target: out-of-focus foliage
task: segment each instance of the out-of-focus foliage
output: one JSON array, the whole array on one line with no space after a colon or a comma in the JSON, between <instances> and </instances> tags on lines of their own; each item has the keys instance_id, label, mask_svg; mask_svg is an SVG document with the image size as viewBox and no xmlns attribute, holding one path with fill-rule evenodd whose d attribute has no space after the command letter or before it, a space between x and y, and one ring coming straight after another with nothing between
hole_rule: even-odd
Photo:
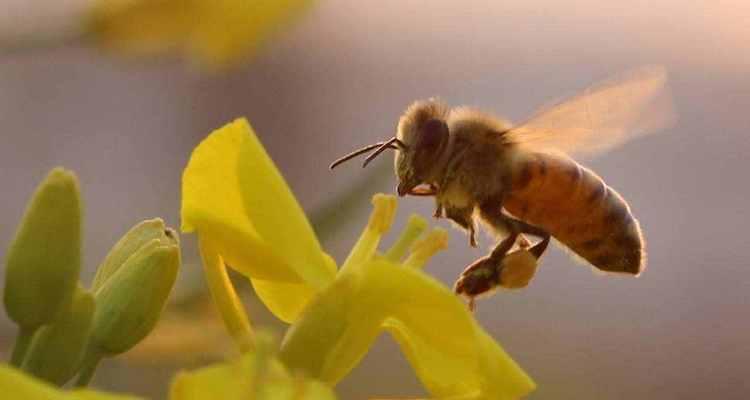
<instances>
[{"instance_id":1,"label":"out-of-focus foliage","mask_svg":"<svg viewBox=\"0 0 750 400\"><path fill-rule=\"evenodd\" d=\"M107 49L127 55L151 55L169 52L182 52L190 59L203 66L210 67L222 67L249 58L269 36L282 28L310 5L311 0L96 0L95 6L89 16L86 29L99 45Z\"/></svg>"}]
</instances>

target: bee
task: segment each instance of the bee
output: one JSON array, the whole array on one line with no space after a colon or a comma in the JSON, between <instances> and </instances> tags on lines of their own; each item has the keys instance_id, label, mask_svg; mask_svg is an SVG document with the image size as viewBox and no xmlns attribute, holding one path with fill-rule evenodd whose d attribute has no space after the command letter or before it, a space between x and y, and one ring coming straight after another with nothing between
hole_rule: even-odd
<instances>
[{"instance_id":1,"label":"bee","mask_svg":"<svg viewBox=\"0 0 750 400\"><path fill-rule=\"evenodd\" d=\"M474 298L502 286L512 288L525 286L531 277L526 275L521 283L503 281L504 277L514 277L509 256L522 249L538 259L546 249L551 237L598 270L637 276L646 266L643 235L638 221L623 197L594 172L571 158L571 153L582 157L600 154L632 138L660 130L674 121L671 100L666 89L666 71L658 65L639 68L590 87L578 95L540 110L525 122L515 126L505 120L469 107L451 108L441 101L434 99L418 101L409 106L399 120L395 137L360 149L335 161L330 169L355 157L371 152L365 159L363 167L386 150L394 150L398 195L433 196L436 204L435 218L449 218L468 233L470 246L476 247L477 222L502 237L490 254L469 265L459 277L454 287L456 293L467 297L473 307ZM534 274L527 261L521 275ZM540 239L532 248L526 234Z\"/></svg>"}]
</instances>

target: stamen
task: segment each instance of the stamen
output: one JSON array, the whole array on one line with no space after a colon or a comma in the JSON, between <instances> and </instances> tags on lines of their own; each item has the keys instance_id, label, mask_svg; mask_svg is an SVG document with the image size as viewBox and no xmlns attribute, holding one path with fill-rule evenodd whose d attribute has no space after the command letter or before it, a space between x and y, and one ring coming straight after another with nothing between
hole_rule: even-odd
<instances>
[{"instance_id":1,"label":"stamen","mask_svg":"<svg viewBox=\"0 0 750 400\"><path fill-rule=\"evenodd\" d=\"M397 206L397 200L395 196L379 193L374 195L371 202L374 207L373 211L368 222L367 229L372 229L376 231L381 235L388 231L393 223Z\"/></svg>"},{"instance_id":2,"label":"stamen","mask_svg":"<svg viewBox=\"0 0 750 400\"><path fill-rule=\"evenodd\" d=\"M253 350L255 346L254 335L246 312L227 273L224 263L220 255L209 242L199 236L199 249L203 261L204 273L212 296L227 329L242 353Z\"/></svg>"},{"instance_id":3,"label":"stamen","mask_svg":"<svg viewBox=\"0 0 750 400\"><path fill-rule=\"evenodd\" d=\"M379 244L381 238L390 228L393 222L397 205L397 201L395 196L382 194L377 194L372 197L373 210L371 214L367 225L342 266L342 270L346 269L353 265L362 264L373 257Z\"/></svg>"},{"instance_id":4,"label":"stamen","mask_svg":"<svg viewBox=\"0 0 750 400\"><path fill-rule=\"evenodd\" d=\"M423 218L415 214L414 214L409 217L406 228L404 229L394 245L385 253L385 258L393 262L398 263L405 255L407 251L412 245L427 228L427 221Z\"/></svg>"},{"instance_id":5,"label":"stamen","mask_svg":"<svg viewBox=\"0 0 750 400\"><path fill-rule=\"evenodd\" d=\"M443 229L439 228L435 228L427 234L425 238L419 241L412 246L411 253L403 263L405 267L416 268L422 269L427 261L439 251L447 248L448 242L448 233Z\"/></svg>"}]
</instances>

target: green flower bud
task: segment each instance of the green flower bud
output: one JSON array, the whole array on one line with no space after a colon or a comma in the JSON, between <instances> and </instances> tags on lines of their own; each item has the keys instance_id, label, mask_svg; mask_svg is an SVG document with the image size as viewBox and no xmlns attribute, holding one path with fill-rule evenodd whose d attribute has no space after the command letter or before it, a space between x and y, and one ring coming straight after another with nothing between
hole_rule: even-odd
<instances>
[{"instance_id":1,"label":"green flower bud","mask_svg":"<svg viewBox=\"0 0 750 400\"><path fill-rule=\"evenodd\" d=\"M180 253L176 233L170 230L167 236L175 237L167 243L161 238L153 239L142 246L106 279L96 291L95 296L97 305L92 326L92 340L90 347L103 355L113 355L127 351L149 334L158 320L175 280L180 263Z\"/></svg>"},{"instance_id":2,"label":"green flower bud","mask_svg":"<svg viewBox=\"0 0 750 400\"><path fill-rule=\"evenodd\" d=\"M61 168L54 168L37 189L30 202L14 239L7 253L4 299L5 307L9 317L19 325L22 331L32 332L41 325L51 323L69 303L77 282L80 266L81 207L77 180L74 174Z\"/></svg>"},{"instance_id":3,"label":"green flower bud","mask_svg":"<svg viewBox=\"0 0 750 400\"><path fill-rule=\"evenodd\" d=\"M40 329L32 341L22 365L22 369L40 378L56 385L61 386L71 379L78 371L88 341L91 323L95 307L93 296L78 285L68 309L64 312L51 324Z\"/></svg>"},{"instance_id":4,"label":"green flower bud","mask_svg":"<svg viewBox=\"0 0 750 400\"><path fill-rule=\"evenodd\" d=\"M97 270L92 285L92 291L96 292L108 278L112 276L125 262L126 260L134 255L138 249L155 239L159 239L164 245L177 244L177 236L171 229L166 229L163 220L159 218L143 221L135 226L129 231L115 244Z\"/></svg>"}]
</instances>

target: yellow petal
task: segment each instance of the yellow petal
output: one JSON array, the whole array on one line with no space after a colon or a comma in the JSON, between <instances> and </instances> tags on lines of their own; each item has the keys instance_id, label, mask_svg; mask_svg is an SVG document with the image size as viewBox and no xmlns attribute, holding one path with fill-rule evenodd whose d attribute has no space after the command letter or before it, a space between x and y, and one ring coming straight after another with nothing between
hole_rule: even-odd
<instances>
[{"instance_id":1,"label":"yellow petal","mask_svg":"<svg viewBox=\"0 0 750 400\"><path fill-rule=\"evenodd\" d=\"M133 396L111 394L107 393L90 390L77 390L70 392L63 391L7 365L0 363L0 391L3 399L22 399L45 400L137 400L141 398Z\"/></svg>"},{"instance_id":2,"label":"yellow petal","mask_svg":"<svg viewBox=\"0 0 750 400\"><path fill-rule=\"evenodd\" d=\"M130 395L128 395L107 393L88 389L81 389L77 390L74 390L68 393L64 400L138 400L142 398Z\"/></svg>"},{"instance_id":3,"label":"yellow petal","mask_svg":"<svg viewBox=\"0 0 750 400\"><path fill-rule=\"evenodd\" d=\"M531 391L534 385L521 369L478 326L464 304L446 287L416 269L405 268L384 260L376 260L350 273L341 273L334 283L313 300L287 334L281 354L282 359L289 368L297 368L330 384L335 384L357 364L379 333L385 328L392 333L404 352L419 378L434 397L441 398L447 397L476 396L480 398L517 398Z\"/></svg>"},{"instance_id":4,"label":"yellow petal","mask_svg":"<svg viewBox=\"0 0 750 400\"><path fill-rule=\"evenodd\" d=\"M226 263L233 269L247 277L286 282L302 282L302 278L297 273L283 258L278 250L270 246L254 233L250 233L237 224L218 220L207 220L199 218L194 218L200 236L211 240L215 249L219 252Z\"/></svg>"},{"instance_id":5,"label":"yellow petal","mask_svg":"<svg viewBox=\"0 0 750 400\"><path fill-rule=\"evenodd\" d=\"M260 299L283 320L292 321L314 293L327 285L335 277L336 265L328 260L303 212L283 178L265 151L246 120L239 119L213 132L195 149L183 176L183 231L197 230L202 239L210 242L213 249L233 268L254 280Z\"/></svg>"},{"instance_id":6,"label":"yellow petal","mask_svg":"<svg viewBox=\"0 0 750 400\"><path fill-rule=\"evenodd\" d=\"M0 393L2 393L4 398L17 399L56 400L60 400L65 398L64 393L56 389L52 386L28 375L16 369L4 364L0 364Z\"/></svg>"},{"instance_id":7,"label":"yellow petal","mask_svg":"<svg viewBox=\"0 0 750 400\"><path fill-rule=\"evenodd\" d=\"M311 286L306 284L292 283L288 283L258 279L250 279L256 294L260 297L271 312L284 322L291 323L297 319L299 315L312 297L319 293ZM328 267L332 272L336 271L336 264L333 258L326 254L324 254Z\"/></svg>"},{"instance_id":8,"label":"yellow petal","mask_svg":"<svg viewBox=\"0 0 750 400\"><path fill-rule=\"evenodd\" d=\"M264 241L280 251L285 259L307 283L319 290L332 281L336 271L330 269L317 238L304 212L285 181L246 120L239 119L231 124L232 128L244 136L246 140L240 150L238 167L240 191L244 204L246 214L260 236Z\"/></svg>"},{"instance_id":9,"label":"yellow petal","mask_svg":"<svg viewBox=\"0 0 750 400\"><path fill-rule=\"evenodd\" d=\"M312 297L318 292L310 286L306 284L290 283L257 279L251 279L252 286L258 296L266 307L276 316L284 322L290 323L297 319L300 313Z\"/></svg>"},{"instance_id":10,"label":"yellow petal","mask_svg":"<svg viewBox=\"0 0 750 400\"><path fill-rule=\"evenodd\" d=\"M283 256L282 252L258 233L248 217L240 190L239 175L238 177L241 149L249 145L251 132L247 123L238 120L213 132L196 147L183 174L182 187L182 231L187 232L198 230L204 239L210 239L212 243L231 267L248 276L254 276L266 279L278 279L286 281L301 281L300 277Z\"/></svg>"},{"instance_id":11,"label":"yellow petal","mask_svg":"<svg viewBox=\"0 0 750 400\"><path fill-rule=\"evenodd\" d=\"M384 318L382 310L367 309L364 298L358 298L359 290L358 275L351 273L341 273L332 284L312 300L295 323L287 331L282 347L280 358L284 364L292 370L300 370L307 375L334 385L355 366L364 355L380 331L380 324Z\"/></svg>"}]
</instances>

